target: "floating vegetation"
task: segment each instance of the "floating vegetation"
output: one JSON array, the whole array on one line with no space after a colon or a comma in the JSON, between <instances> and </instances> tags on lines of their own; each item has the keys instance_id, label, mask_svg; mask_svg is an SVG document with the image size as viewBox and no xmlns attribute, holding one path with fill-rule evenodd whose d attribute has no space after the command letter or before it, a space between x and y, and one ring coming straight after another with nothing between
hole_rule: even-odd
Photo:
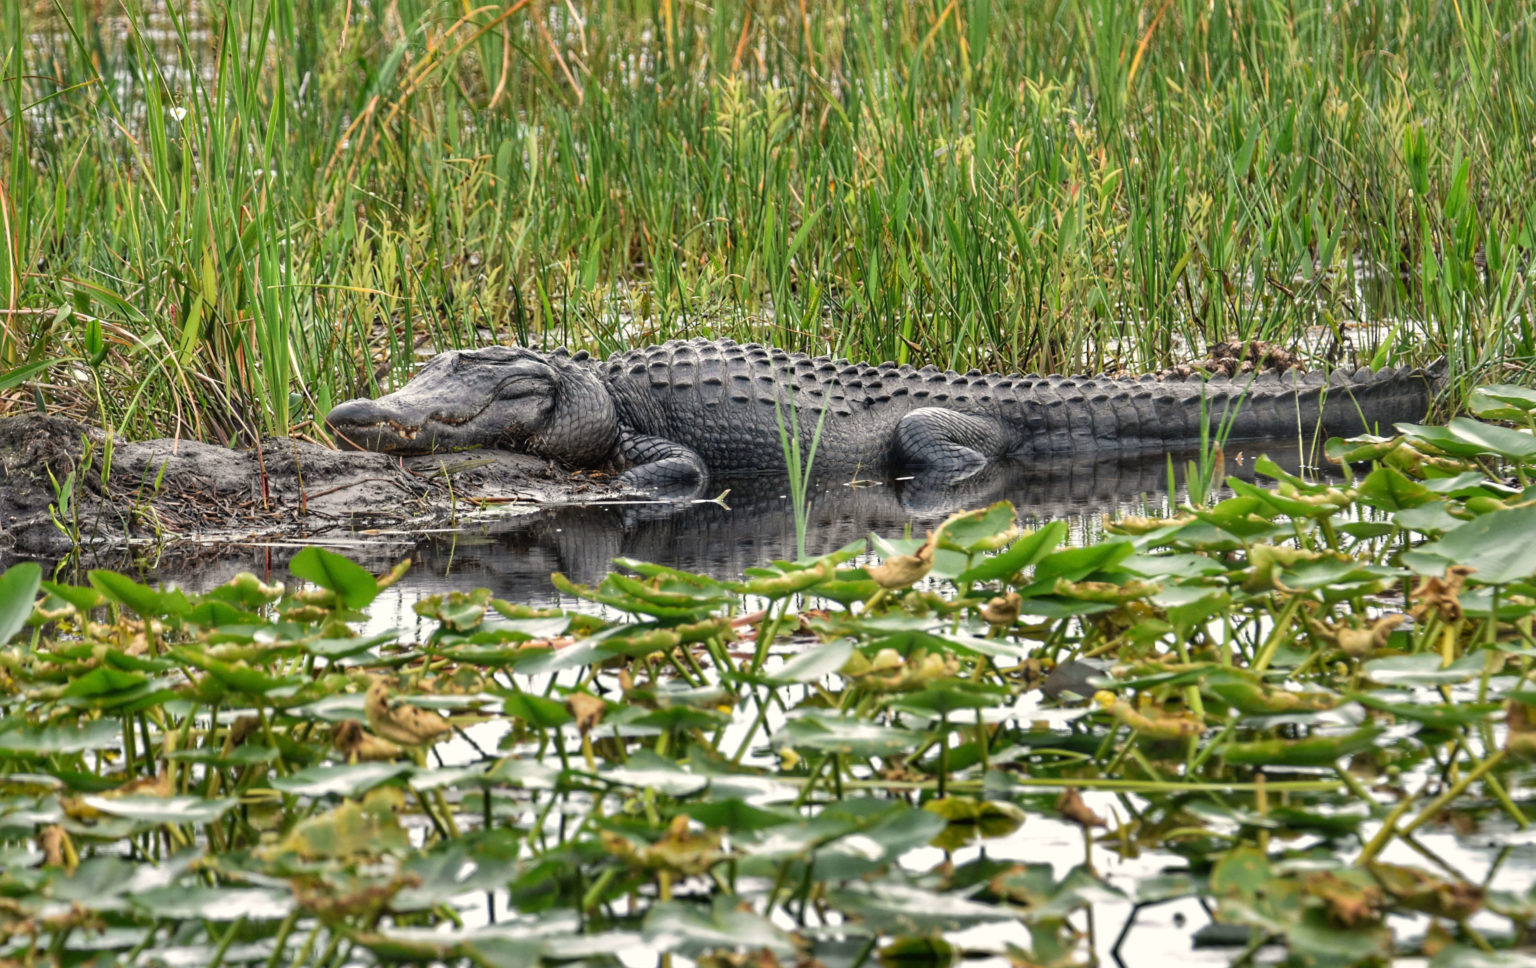
<instances>
[{"instance_id":1,"label":"floating vegetation","mask_svg":"<svg viewBox=\"0 0 1536 968\"><path fill-rule=\"evenodd\" d=\"M1530 507L1536 393L1496 386L1473 395L1479 418L1328 445L1334 458L1375 463L1340 483L1311 483L1262 460L1272 491L1234 481L1235 497L1167 519L1121 519L1097 545L1066 548L1060 522L1022 534L1007 503L953 516L924 538L873 542L878 564L861 564L859 545L813 560L774 562L729 582L627 559L596 586L554 579L602 614L529 609L476 590L419 600L417 629L364 634L359 624L403 566L380 577L317 547L293 558L294 583L268 584L248 574L203 594L152 589L111 571L93 571L84 587L47 582L34 564L13 566L0 585L0 956L16 964L285 964L448 963L945 964L980 955L1041 967L1082 964L1134 937L1143 907L1199 899L1211 914L1196 936L1247 960L1266 944L1296 965L1374 965L1417 951L1437 965L1516 965L1536 923L1528 840L1535 734L1536 508ZM1435 844L1474 836L1500 844L1492 865L1471 873ZM1052 865L1030 846L1043 829L1082 838L1078 863ZM1130 881L1116 869L1148 855L1157 874Z\"/></svg>"}]
</instances>

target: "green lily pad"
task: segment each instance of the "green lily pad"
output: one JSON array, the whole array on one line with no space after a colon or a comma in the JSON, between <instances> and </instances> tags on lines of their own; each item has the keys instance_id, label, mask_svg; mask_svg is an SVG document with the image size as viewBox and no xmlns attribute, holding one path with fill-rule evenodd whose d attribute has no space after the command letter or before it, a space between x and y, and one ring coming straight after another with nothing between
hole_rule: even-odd
<instances>
[{"instance_id":1,"label":"green lily pad","mask_svg":"<svg viewBox=\"0 0 1536 968\"><path fill-rule=\"evenodd\" d=\"M131 901L150 917L173 919L196 919L216 922L280 920L288 916L294 904L291 892L267 887L209 887L198 885L178 885L135 893Z\"/></svg>"},{"instance_id":2,"label":"green lily pad","mask_svg":"<svg viewBox=\"0 0 1536 968\"><path fill-rule=\"evenodd\" d=\"M1480 677L1486 661L1480 653L1466 655L1446 667L1438 654L1422 653L1417 655L1389 656L1369 661L1364 666L1364 671L1371 680L1384 686L1430 686L1456 684Z\"/></svg>"},{"instance_id":3,"label":"green lily pad","mask_svg":"<svg viewBox=\"0 0 1536 968\"><path fill-rule=\"evenodd\" d=\"M373 762L351 765L313 766L284 777L275 777L271 782L274 788L289 794L315 798L326 796L357 796L375 787L401 776L409 776L416 768L409 763Z\"/></svg>"},{"instance_id":4,"label":"green lily pad","mask_svg":"<svg viewBox=\"0 0 1536 968\"><path fill-rule=\"evenodd\" d=\"M1450 530L1440 539L1403 554L1403 563L1421 574L1439 576L1451 565L1465 565L1474 569L1474 578L1481 582L1500 583L1529 578L1536 573L1536 506L1511 508L1481 515Z\"/></svg>"},{"instance_id":5,"label":"green lily pad","mask_svg":"<svg viewBox=\"0 0 1536 968\"><path fill-rule=\"evenodd\" d=\"M971 900L951 894L940 893L891 882L854 883L828 893L827 903L849 916L858 918L885 933L923 933L941 930L951 930L983 924L1013 920L1015 914L1006 908Z\"/></svg>"},{"instance_id":6,"label":"green lily pad","mask_svg":"<svg viewBox=\"0 0 1536 968\"><path fill-rule=\"evenodd\" d=\"M674 902L660 902L650 907L643 920L644 931L648 940L666 950L692 955L718 950L767 951L782 955L792 955L796 948L789 936L767 919L737 907L733 897L716 896L707 909L697 905Z\"/></svg>"},{"instance_id":7,"label":"green lily pad","mask_svg":"<svg viewBox=\"0 0 1536 968\"><path fill-rule=\"evenodd\" d=\"M368 605L377 597L379 590L377 580L369 572L343 556L316 546L311 546L300 551L289 563L289 569L296 576L334 593L339 601L348 608L359 609Z\"/></svg>"},{"instance_id":8,"label":"green lily pad","mask_svg":"<svg viewBox=\"0 0 1536 968\"><path fill-rule=\"evenodd\" d=\"M33 610L41 582L41 567L35 563L23 562L8 568L0 578L0 646L5 645L24 627Z\"/></svg>"},{"instance_id":9,"label":"green lily pad","mask_svg":"<svg viewBox=\"0 0 1536 968\"><path fill-rule=\"evenodd\" d=\"M1013 575L1038 562L1065 539L1068 533L1067 524L1062 521L1051 521L1036 531L1025 533L1004 551L986 558L957 575L956 579L961 582L987 582Z\"/></svg>"},{"instance_id":10,"label":"green lily pad","mask_svg":"<svg viewBox=\"0 0 1536 968\"><path fill-rule=\"evenodd\" d=\"M207 799L196 796L180 796L162 797L147 795L129 795L120 797L94 796L82 796L82 802L104 814L142 822L162 824L204 824L216 820L235 806L237 801L233 799Z\"/></svg>"},{"instance_id":11,"label":"green lily pad","mask_svg":"<svg viewBox=\"0 0 1536 968\"><path fill-rule=\"evenodd\" d=\"M907 729L879 724L856 718L806 711L788 720L772 739L774 748L792 747L799 749L841 753L862 757L899 755L914 748L925 738L925 734Z\"/></svg>"},{"instance_id":12,"label":"green lily pad","mask_svg":"<svg viewBox=\"0 0 1536 968\"><path fill-rule=\"evenodd\" d=\"M35 727L19 727L0 732L0 757L10 754L43 755L105 749L117 746L120 741L120 723L113 720L94 720L79 726Z\"/></svg>"}]
</instances>

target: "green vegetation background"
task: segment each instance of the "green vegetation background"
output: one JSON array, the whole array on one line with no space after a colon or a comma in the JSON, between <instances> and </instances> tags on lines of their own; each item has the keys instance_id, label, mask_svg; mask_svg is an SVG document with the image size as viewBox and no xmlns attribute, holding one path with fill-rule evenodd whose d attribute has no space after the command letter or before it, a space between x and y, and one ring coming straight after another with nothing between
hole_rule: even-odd
<instances>
[{"instance_id":1,"label":"green vegetation background","mask_svg":"<svg viewBox=\"0 0 1536 968\"><path fill-rule=\"evenodd\" d=\"M1332 347L1343 323L1366 322L1344 363L1451 355L1457 373L1528 358L1534 342L1525 270L1533 242L1536 20L1522 1L1422 0L1336 4L1253 0L690 3L431 3L418 0L24 1L0 13L0 413L38 404L101 421L132 437L173 429L231 442L300 428L339 399L399 380L420 348L498 340L613 348L675 336L732 335L863 358L1017 370L1150 369L1230 335Z\"/></svg>"}]
</instances>

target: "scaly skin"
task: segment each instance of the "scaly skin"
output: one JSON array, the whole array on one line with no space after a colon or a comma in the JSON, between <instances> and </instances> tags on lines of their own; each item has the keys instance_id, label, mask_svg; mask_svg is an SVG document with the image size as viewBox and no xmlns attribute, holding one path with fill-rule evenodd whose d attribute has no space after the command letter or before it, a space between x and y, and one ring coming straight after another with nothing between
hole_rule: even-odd
<instances>
[{"instance_id":1,"label":"scaly skin","mask_svg":"<svg viewBox=\"0 0 1536 968\"><path fill-rule=\"evenodd\" d=\"M507 446L580 468L624 470L624 480L641 488L701 487L711 477L726 479L786 473L785 442L797 429L802 456L813 453L817 473L880 475L909 472L933 479L962 480L993 460L1159 452L1200 441L1203 396L1213 432L1235 406L1227 440L1357 434L1424 417L1433 399L1433 379L1424 372L1406 369L1332 375L1289 373L1179 380L1040 377L953 372L815 358L760 346L698 339L641 348L601 361L586 355L498 347L444 353L430 361L406 387L376 400L352 400L333 409L326 421L339 440L359 448L406 454Z\"/></svg>"}]
</instances>

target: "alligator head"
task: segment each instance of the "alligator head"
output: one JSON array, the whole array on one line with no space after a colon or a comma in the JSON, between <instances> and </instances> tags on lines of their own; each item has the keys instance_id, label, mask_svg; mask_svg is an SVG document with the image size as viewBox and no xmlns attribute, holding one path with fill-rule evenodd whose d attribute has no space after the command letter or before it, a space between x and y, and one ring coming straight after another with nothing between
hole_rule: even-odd
<instances>
[{"instance_id":1,"label":"alligator head","mask_svg":"<svg viewBox=\"0 0 1536 968\"><path fill-rule=\"evenodd\" d=\"M356 399L337 405L326 417L327 426L343 447L405 455L436 453L497 446L550 458L578 467L593 467L605 462L613 450L618 431L610 397L580 358L500 346L476 350L445 352L431 359L405 387L376 399Z\"/></svg>"}]
</instances>

